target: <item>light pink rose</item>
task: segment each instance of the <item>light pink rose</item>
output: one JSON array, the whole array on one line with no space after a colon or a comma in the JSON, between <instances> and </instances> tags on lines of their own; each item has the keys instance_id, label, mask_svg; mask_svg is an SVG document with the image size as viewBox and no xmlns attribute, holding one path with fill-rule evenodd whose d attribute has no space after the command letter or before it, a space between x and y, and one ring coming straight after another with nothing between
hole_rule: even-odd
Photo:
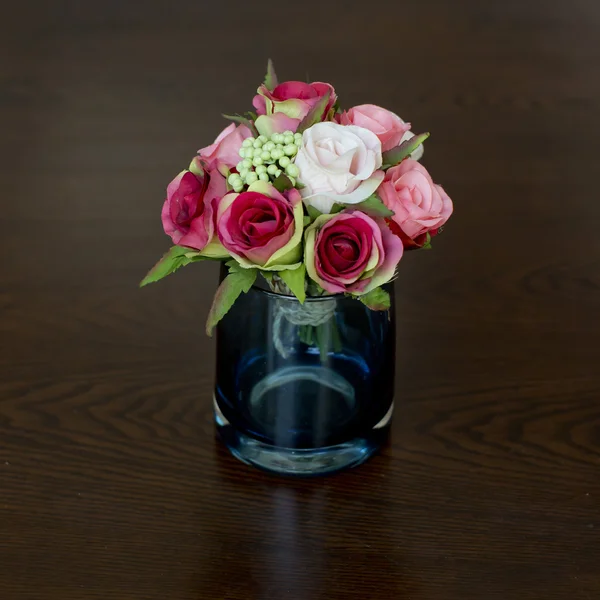
<instances>
[{"instance_id":1,"label":"light pink rose","mask_svg":"<svg viewBox=\"0 0 600 600\"><path fill-rule=\"evenodd\" d=\"M396 223L406 236L414 240L425 233L439 229L451 216L453 209L452 201L441 186L434 184L427 170L417 161L410 159L406 159L398 165L389 169L386 173L385 179L379 188L378 193L385 205L396 214L390 218Z\"/></svg>"},{"instance_id":2,"label":"light pink rose","mask_svg":"<svg viewBox=\"0 0 600 600\"><path fill-rule=\"evenodd\" d=\"M344 126L334 122L325 122L316 124L304 131L302 145L295 159L295 164L299 170L299 180L304 186L301 191L304 202L307 206L312 206L322 213L329 213L334 204L357 204L369 197L377 188L384 179L384 173L379 169L382 165L381 143L375 134L368 130L357 126Z\"/></svg>"},{"instance_id":3,"label":"light pink rose","mask_svg":"<svg viewBox=\"0 0 600 600\"><path fill-rule=\"evenodd\" d=\"M258 93L253 100L253 104L259 116L256 122L256 126L260 133L269 136L273 133L281 133L286 130L295 132L300 122L317 103L328 93L330 94L328 102L323 114L324 118L337 100L334 88L329 84L320 82L308 83L296 81L289 81L279 84L271 92L262 84L258 89Z\"/></svg>"},{"instance_id":4,"label":"light pink rose","mask_svg":"<svg viewBox=\"0 0 600 600\"><path fill-rule=\"evenodd\" d=\"M161 217L165 233L170 236L175 244L199 250L203 250L213 239L214 231L214 215L220 200L226 193L226 180L217 170L205 171L198 165L197 159L191 166L195 172L187 170L181 172L169 185L167 189L167 197L163 205Z\"/></svg>"},{"instance_id":5,"label":"light pink rose","mask_svg":"<svg viewBox=\"0 0 600 600\"><path fill-rule=\"evenodd\" d=\"M403 141L403 138L410 129L411 125L405 122L392 112L378 106L370 104L365 104L351 108L339 115L338 120L343 125L355 125L372 131L380 139L382 146L382 151L386 151L396 147Z\"/></svg>"},{"instance_id":6,"label":"light pink rose","mask_svg":"<svg viewBox=\"0 0 600 600\"><path fill-rule=\"evenodd\" d=\"M308 275L326 291L332 293L351 293L355 295L362 295L387 282L393 277L397 265L403 255L403 245L400 239L391 232L382 218L375 219L360 211L346 211L336 214L321 215L305 231L305 262Z\"/></svg>"},{"instance_id":7,"label":"light pink rose","mask_svg":"<svg viewBox=\"0 0 600 600\"><path fill-rule=\"evenodd\" d=\"M209 169L217 169L223 165L229 168L233 168L240 160L239 151L242 146L242 142L247 138L252 136L250 129L244 125L236 125L233 122L220 133L213 144L199 150L198 153Z\"/></svg>"}]
</instances>

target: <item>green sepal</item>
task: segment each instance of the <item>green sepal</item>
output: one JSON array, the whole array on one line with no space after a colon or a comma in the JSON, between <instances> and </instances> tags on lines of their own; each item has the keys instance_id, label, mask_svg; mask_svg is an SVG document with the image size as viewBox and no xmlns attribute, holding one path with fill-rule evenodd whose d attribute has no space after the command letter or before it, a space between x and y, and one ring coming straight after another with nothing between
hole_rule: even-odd
<instances>
[{"instance_id":1,"label":"green sepal","mask_svg":"<svg viewBox=\"0 0 600 600\"><path fill-rule=\"evenodd\" d=\"M386 206L376 193L374 193L362 202L351 206L356 209L366 213L372 216L379 217L388 218L396 214Z\"/></svg>"},{"instance_id":2,"label":"green sepal","mask_svg":"<svg viewBox=\"0 0 600 600\"><path fill-rule=\"evenodd\" d=\"M357 296L353 296L356 298L371 310L382 311L390 310L391 304L390 294L380 287L378 287L363 295Z\"/></svg>"},{"instance_id":3,"label":"green sepal","mask_svg":"<svg viewBox=\"0 0 600 600\"><path fill-rule=\"evenodd\" d=\"M278 82L273 63L273 62L270 58L268 59L267 70L263 84L269 91L273 91L273 90L278 84Z\"/></svg>"},{"instance_id":4,"label":"green sepal","mask_svg":"<svg viewBox=\"0 0 600 600\"><path fill-rule=\"evenodd\" d=\"M272 185L281 193L288 190L293 188L294 186L292 182L286 174L282 173L273 181Z\"/></svg>"},{"instance_id":5,"label":"green sepal","mask_svg":"<svg viewBox=\"0 0 600 600\"><path fill-rule=\"evenodd\" d=\"M297 269L288 269L278 272L279 276L302 305L306 299L305 282L306 268L304 264L301 264Z\"/></svg>"},{"instance_id":6,"label":"green sepal","mask_svg":"<svg viewBox=\"0 0 600 600\"><path fill-rule=\"evenodd\" d=\"M249 128L255 138L258 136L258 132L255 126L254 122L247 117L242 115L236 114L232 115L222 114L223 117L229 120L236 122L236 123L244 125Z\"/></svg>"},{"instance_id":7,"label":"green sepal","mask_svg":"<svg viewBox=\"0 0 600 600\"><path fill-rule=\"evenodd\" d=\"M430 135L430 133L426 133L418 134L411 138L403 142L397 147L383 153L383 163L382 168L387 169L398 164L403 160L411 155Z\"/></svg>"},{"instance_id":8,"label":"green sepal","mask_svg":"<svg viewBox=\"0 0 600 600\"><path fill-rule=\"evenodd\" d=\"M302 133L307 129L320 122L323 120L330 98L331 93L329 89L325 94L310 110L300 122L297 129L297 132Z\"/></svg>"}]
</instances>

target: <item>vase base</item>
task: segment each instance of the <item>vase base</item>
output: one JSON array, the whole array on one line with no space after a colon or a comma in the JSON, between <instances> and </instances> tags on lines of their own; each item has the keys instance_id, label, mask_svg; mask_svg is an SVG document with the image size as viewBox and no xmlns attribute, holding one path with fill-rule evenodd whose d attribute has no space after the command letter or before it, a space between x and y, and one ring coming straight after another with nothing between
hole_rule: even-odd
<instances>
[{"instance_id":1,"label":"vase base","mask_svg":"<svg viewBox=\"0 0 600 600\"><path fill-rule=\"evenodd\" d=\"M236 458L245 463L264 470L281 475L306 477L324 475L351 468L363 463L377 451L385 440L388 428L377 430L374 439L358 438L338 445L314 449L298 449L273 446L260 441L238 431L227 422L222 420L217 411L215 418L217 431L221 439Z\"/></svg>"}]
</instances>

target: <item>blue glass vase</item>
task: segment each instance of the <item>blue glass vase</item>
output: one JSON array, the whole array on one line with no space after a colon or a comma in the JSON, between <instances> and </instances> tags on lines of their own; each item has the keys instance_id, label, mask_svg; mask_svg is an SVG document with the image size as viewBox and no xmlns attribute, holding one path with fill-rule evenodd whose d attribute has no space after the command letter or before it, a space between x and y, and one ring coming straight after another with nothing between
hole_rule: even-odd
<instances>
[{"instance_id":1,"label":"blue glass vase","mask_svg":"<svg viewBox=\"0 0 600 600\"><path fill-rule=\"evenodd\" d=\"M259 284L240 296L217 328L217 357L214 407L216 425L221 438L235 456L244 462L279 474L308 476L330 473L361 464L386 441L393 409L395 354L395 327L393 283L386 288L392 298L392 309L388 311L372 311L356 300L340 295L307 299L303 306L294 297L276 293Z\"/></svg>"}]
</instances>

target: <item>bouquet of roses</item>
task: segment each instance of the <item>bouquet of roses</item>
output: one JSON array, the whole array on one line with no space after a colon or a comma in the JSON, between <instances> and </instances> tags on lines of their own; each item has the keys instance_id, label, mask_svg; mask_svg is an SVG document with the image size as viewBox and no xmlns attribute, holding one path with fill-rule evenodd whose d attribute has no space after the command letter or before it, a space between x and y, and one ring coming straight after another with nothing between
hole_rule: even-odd
<instances>
[{"instance_id":1,"label":"bouquet of roses","mask_svg":"<svg viewBox=\"0 0 600 600\"><path fill-rule=\"evenodd\" d=\"M437 234L454 210L450 198L419 162L428 133L413 135L410 124L384 108L368 104L341 110L334 88L328 83L278 82L270 60L266 75L253 100L254 112L225 117L233 121L210 145L199 150L189 166L170 183L162 210L162 224L175 244L143 279L141 286L158 280L187 264L205 260L225 261L229 273L218 287L207 321L208 335L233 304L238 296L251 288L260 273L274 291L295 296L301 304L309 296L347 294L374 310L388 310L391 298L381 286L392 279L405 249L430 248L431 238Z\"/></svg>"}]
</instances>

